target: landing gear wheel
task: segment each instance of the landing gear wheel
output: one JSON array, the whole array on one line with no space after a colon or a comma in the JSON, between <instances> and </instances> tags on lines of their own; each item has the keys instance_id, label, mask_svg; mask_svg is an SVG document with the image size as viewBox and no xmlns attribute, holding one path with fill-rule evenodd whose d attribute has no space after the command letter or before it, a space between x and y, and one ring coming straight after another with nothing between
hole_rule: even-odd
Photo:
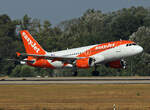
<instances>
[{"instance_id":1,"label":"landing gear wheel","mask_svg":"<svg viewBox=\"0 0 150 110\"><path fill-rule=\"evenodd\" d=\"M73 76L77 76L78 74L78 72L76 70L74 73L73 71Z\"/></svg>"},{"instance_id":2,"label":"landing gear wheel","mask_svg":"<svg viewBox=\"0 0 150 110\"><path fill-rule=\"evenodd\" d=\"M94 71L92 71L92 76L99 76L99 71L97 71L97 65L94 66Z\"/></svg>"},{"instance_id":3,"label":"landing gear wheel","mask_svg":"<svg viewBox=\"0 0 150 110\"><path fill-rule=\"evenodd\" d=\"M92 71L92 76L99 76L99 71Z\"/></svg>"}]
</instances>

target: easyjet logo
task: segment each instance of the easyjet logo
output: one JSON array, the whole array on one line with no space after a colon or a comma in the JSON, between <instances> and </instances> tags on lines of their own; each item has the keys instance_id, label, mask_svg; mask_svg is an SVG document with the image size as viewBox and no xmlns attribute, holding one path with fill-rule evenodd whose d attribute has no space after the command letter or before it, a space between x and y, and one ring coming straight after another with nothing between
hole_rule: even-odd
<instances>
[{"instance_id":1,"label":"easyjet logo","mask_svg":"<svg viewBox=\"0 0 150 110\"><path fill-rule=\"evenodd\" d=\"M36 43L31 40L25 32L22 33L22 34L24 38L25 38L28 43L28 45L32 45L31 46L36 52L37 53L38 53L40 49L36 46Z\"/></svg>"},{"instance_id":2,"label":"easyjet logo","mask_svg":"<svg viewBox=\"0 0 150 110\"><path fill-rule=\"evenodd\" d=\"M114 42L113 44L110 44L98 46L94 49L102 49L111 48L115 46Z\"/></svg>"}]
</instances>

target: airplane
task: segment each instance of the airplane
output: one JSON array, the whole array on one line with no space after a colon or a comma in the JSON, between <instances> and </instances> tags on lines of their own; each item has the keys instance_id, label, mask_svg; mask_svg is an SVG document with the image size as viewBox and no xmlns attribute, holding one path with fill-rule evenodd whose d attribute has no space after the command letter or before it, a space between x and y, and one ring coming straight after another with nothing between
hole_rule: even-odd
<instances>
[{"instance_id":1,"label":"airplane","mask_svg":"<svg viewBox=\"0 0 150 110\"><path fill-rule=\"evenodd\" d=\"M114 68L121 68L125 69L126 67L126 61L123 59L130 56L136 55L142 52L143 50L143 48L132 41L126 40L115 41L111 42L93 45L76 48L64 50L53 52L48 52L43 49L39 44L31 35L27 30L23 30L19 32L21 33L21 35L24 45L26 52L27 53L22 53L16 52L16 53L19 58L22 56L26 57L24 60L24 58L19 60L21 64L26 64L30 66L37 67L48 68L52 69L63 68L72 68L74 77L75 76L77 76L78 72L77 73L77 69L84 69L92 67L94 67L94 71L92 71L92 75L95 76L99 75L99 73L97 70L97 66L103 64L109 67Z\"/></svg>"}]
</instances>

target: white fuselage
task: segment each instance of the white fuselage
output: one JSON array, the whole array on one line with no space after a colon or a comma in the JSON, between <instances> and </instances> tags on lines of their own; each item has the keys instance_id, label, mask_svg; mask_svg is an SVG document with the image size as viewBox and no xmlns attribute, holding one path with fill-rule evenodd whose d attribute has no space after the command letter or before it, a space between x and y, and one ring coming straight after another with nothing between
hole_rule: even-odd
<instances>
[{"instance_id":1,"label":"white fuselage","mask_svg":"<svg viewBox=\"0 0 150 110\"><path fill-rule=\"evenodd\" d=\"M128 45L126 44L122 45L116 47L110 48L106 50L99 53L95 54L91 56L90 57L95 59L96 64L104 63L108 62L113 61L127 57L135 55L143 51L143 48L141 46L137 45L126 46ZM47 52L47 55L53 56L57 55L55 56L77 56L86 51L98 45L90 45L92 46L87 46L78 48L70 49L54 52ZM55 67L58 68L64 67L63 65L65 64L61 61L57 61L53 62L52 60L48 60L49 63ZM73 65L71 64L67 64L65 67L73 67ZM90 51L85 54L88 54L86 55L91 54ZM91 66L93 66L92 64Z\"/></svg>"}]
</instances>

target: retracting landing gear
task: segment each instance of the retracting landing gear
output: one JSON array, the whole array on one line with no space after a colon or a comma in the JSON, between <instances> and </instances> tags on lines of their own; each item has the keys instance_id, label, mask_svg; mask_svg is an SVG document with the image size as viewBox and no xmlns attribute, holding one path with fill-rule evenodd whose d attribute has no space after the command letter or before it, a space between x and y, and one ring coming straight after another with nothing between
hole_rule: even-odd
<instances>
[{"instance_id":1,"label":"retracting landing gear","mask_svg":"<svg viewBox=\"0 0 150 110\"><path fill-rule=\"evenodd\" d=\"M97 71L97 66L95 64L94 69L94 71L92 71L92 76L99 76L99 71Z\"/></svg>"}]
</instances>

